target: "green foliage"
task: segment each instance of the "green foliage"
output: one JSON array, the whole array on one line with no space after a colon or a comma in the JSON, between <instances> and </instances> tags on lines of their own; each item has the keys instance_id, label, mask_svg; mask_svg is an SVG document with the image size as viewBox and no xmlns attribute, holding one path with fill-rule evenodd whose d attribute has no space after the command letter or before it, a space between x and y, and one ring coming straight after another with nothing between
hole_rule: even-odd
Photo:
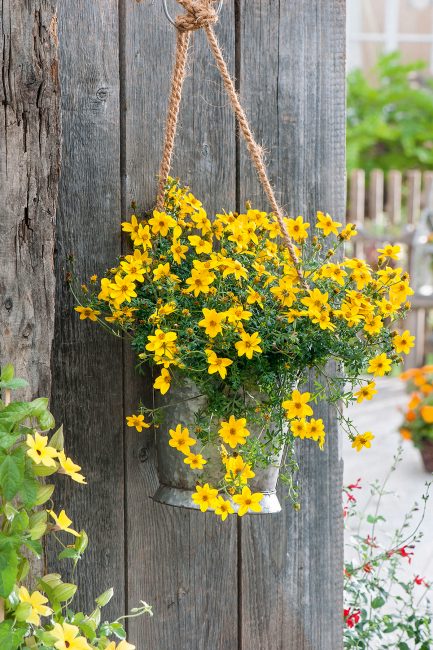
<instances>
[{"instance_id":1,"label":"green foliage","mask_svg":"<svg viewBox=\"0 0 433 650\"><path fill-rule=\"evenodd\" d=\"M360 70L354 70L348 75L347 90L347 164L349 171L359 167L368 171L377 168L387 171L393 169L405 171L409 169L433 169L433 81L425 76L426 63L420 62L403 65L398 52L381 56L373 72L376 82L370 82L368 77Z\"/></svg>"},{"instance_id":2,"label":"green foliage","mask_svg":"<svg viewBox=\"0 0 433 650\"><path fill-rule=\"evenodd\" d=\"M101 623L101 608L108 603L112 595L112 590L107 591L96 599L96 609L89 615L71 610L71 604L77 590L77 584L63 582L60 574L48 574L41 577L30 575L31 557L41 558L44 538L49 535L54 537L62 548L58 558L72 561L75 569L88 544L87 533L72 531L70 520L54 513L52 499L54 485L43 482L43 476L58 473L82 483L85 479L79 472L80 468L64 455L62 427L48 440L48 431L55 426L54 418L48 409L48 399L41 398L28 402L10 401L11 390L24 387L27 383L14 377L13 367L7 364L0 375L0 387L4 392L4 401L0 402L0 650L67 648L79 650L103 649L117 650L110 638L125 639L125 631L119 619L111 623ZM149 605L144 603L130 614L134 616L151 612ZM123 645L117 646L119 650L131 650L135 647L125 641ZM37 585L35 592L30 590L29 584ZM62 643L65 634L66 644Z\"/></svg>"},{"instance_id":3,"label":"green foliage","mask_svg":"<svg viewBox=\"0 0 433 650\"><path fill-rule=\"evenodd\" d=\"M359 509L357 503L357 490L361 489L360 481L344 489L346 501L344 507L347 532L344 589L344 650L370 650L375 647L384 650L430 650L433 646L432 611L428 597L432 588L424 577L416 575L409 579L405 570L416 550L416 546L422 537L420 527L424 519L430 484L426 485L421 507L417 504L405 515L401 525L391 536L386 529L379 530L378 521L386 522L385 517L378 514L382 508L383 498L392 496L387 487L389 476L396 468L401 459L401 449L399 449L389 475L383 483L375 482L370 487L370 497L364 510Z\"/></svg>"}]
</instances>

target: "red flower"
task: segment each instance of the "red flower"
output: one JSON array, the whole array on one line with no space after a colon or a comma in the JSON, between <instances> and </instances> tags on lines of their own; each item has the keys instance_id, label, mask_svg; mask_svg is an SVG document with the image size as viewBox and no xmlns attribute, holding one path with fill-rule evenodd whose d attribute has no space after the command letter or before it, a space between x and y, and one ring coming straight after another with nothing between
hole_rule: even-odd
<instances>
[{"instance_id":1,"label":"red flower","mask_svg":"<svg viewBox=\"0 0 433 650\"><path fill-rule=\"evenodd\" d=\"M418 575L417 574L414 578L414 583L418 585L422 585L428 588L429 586L425 579L426 578L423 578Z\"/></svg>"},{"instance_id":2,"label":"red flower","mask_svg":"<svg viewBox=\"0 0 433 650\"><path fill-rule=\"evenodd\" d=\"M367 537L364 541L365 543L366 544L372 548L378 548L378 546L376 543L376 537L370 537L369 533Z\"/></svg>"},{"instance_id":3,"label":"red flower","mask_svg":"<svg viewBox=\"0 0 433 650\"><path fill-rule=\"evenodd\" d=\"M364 572L368 573L372 573L373 569L372 565L370 563L366 563L363 567Z\"/></svg>"},{"instance_id":4,"label":"red flower","mask_svg":"<svg viewBox=\"0 0 433 650\"><path fill-rule=\"evenodd\" d=\"M351 612L350 608L348 608L343 610L343 616L345 620L347 627L352 628L359 622L360 618L360 610L354 610L351 614Z\"/></svg>"},{"instance_id":5,"label":"red flower","mask_svg":"<svg viewBox=\"0 0 433 650\"><path fill-rule=\"evenodd\" d=\"M402 557L407 558L409 563L411 563L411 559L414 554L414 552L410 550L409 551L405 550L412 547L404 546L399 549L397 549L397 551Z\"/></svg>"},{"instance_id":6,"label":"red flower","mask_svg":"<svg viewBox=\"0 0 433 650\"><path fill-rule=\"evenodd\" d=\"M362 489L362 488L361 484L360 486L361 478L358 478L355 484L349 484L348 487L349 490L358 489Z\"/></svg>"},{"instance_id":7,"label":"red flower","mask_svg":"<svg viewBox=\"0 0 433 650\"><path fill-rule=\"evenodd\" d=\"M348 502L352 502L356 503L356 499L353 495L349 493L348 495L347 493L347 496Z\"/></svg>"}]
</instances>

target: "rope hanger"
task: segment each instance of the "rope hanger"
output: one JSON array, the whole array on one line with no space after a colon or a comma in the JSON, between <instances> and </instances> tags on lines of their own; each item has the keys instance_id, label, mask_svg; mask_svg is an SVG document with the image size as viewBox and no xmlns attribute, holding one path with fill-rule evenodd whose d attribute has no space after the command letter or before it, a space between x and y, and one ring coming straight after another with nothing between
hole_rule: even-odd
<instances>
[{"instance_id":1,"label":"rope hanger","mask_svg":"<svg viewBox=\"0 0 433 650\"><path fill-rule=\"evenodd\" d=\"M244 137L250 157L255 167L262 186L268 198L271 207L280 227L283 239L286 245L300 281L303 286L307 288L305 280L302 274L294 245L287 230L282 209L277 201L274 191L270 182L264 161L262 149L255 140L245 112L240 103L236 90L225 61L213 27L218 20L218 15L222 6L222 0L216 10L214 5L216 0L176 0L184 9L186 13L178 15L174 21L168 12L166 0L162 1L167 18L176 26L176 53L172 76L162 158L159 171L159 181L156 208L162 211L164 203L164 193L170 170L179 114L183 85L186 74L186 66L191 33L196 30L203 29L238 123L240 131Z\"/></svg>"}]
</instances>

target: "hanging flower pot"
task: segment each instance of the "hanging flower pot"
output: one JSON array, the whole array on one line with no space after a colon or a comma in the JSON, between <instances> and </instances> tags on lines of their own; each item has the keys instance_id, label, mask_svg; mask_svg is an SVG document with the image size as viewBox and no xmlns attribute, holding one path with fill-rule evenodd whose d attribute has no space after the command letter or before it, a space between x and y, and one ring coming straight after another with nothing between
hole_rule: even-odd
<instances>
[{"instance_id":1,"label":"hanging flower pot","mask_svg":"<svg viewBox=\"0 0 433 650\"><path fill-rule=\"evenodd\" d=\"M384 246L374 269L361 259L341 259L341 247L356 233L354 225L344 226L325 212L317 212L315 226L301 217L287 218L276 200L262 157L262 151L255 141L218 44L213 27L217 17L211 0L178 0L188 13L176 19L177 44L156 209L132 216L121 225L131 239L131 253L122 257L101 280L100 288L82 295L77 309L82 319L90 318L130 337L144 372L154 369L155 407L141 409L126 420L139 431L155 423L160 485L154 499L170 504L213 511L224 520L231 514L278 512L279 506L274 490L278 471L287 496L298 509L296 440L323 448L326 435L323 420L314 416L313 403L325 399L330 403L370 400L376 391L374 377L385 375L413 345L413 337L406 331L401 334L391 330L389 324L404 317L411 292L407 273L387 265L398 256L399 246ZM241 213L229 212L208 216L202 202L169 173L191 30L203 28L258 176L271 206L270 214L247 205ZM373 432L358 433L340 410L341 420L357 450L371 446ZM306 381L311 369L317 378L310 392L297 388ZM328 374L329 361L337 364L342 373Z\"/></svg>"}]
</instances>

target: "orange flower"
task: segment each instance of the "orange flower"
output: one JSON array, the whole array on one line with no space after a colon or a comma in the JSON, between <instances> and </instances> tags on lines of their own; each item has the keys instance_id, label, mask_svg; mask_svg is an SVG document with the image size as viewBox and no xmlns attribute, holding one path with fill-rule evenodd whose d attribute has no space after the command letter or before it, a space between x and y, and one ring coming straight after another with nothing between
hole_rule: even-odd
<instances>
[{"instance_id":1,"label":"orange flower","mask_svg":"<svg viewBox=\"0 0 433 650\"><path fill-rule=\"evenodd\" d=\"M411 432L406 428L401 428L400 430L400 434L403 439L407 440L411 440L412 438Z\"/></svg>"},{"instance_id":2,"label":"orange flower","mask_svg":"<svg viewBox=\"0 0 433 650\"><path fill-rule=\"evenodd\" d=\"M411 398L408 405L408 409L411 410L415 409L419 404L421 402L421 398L417 393L413 393L411 396Z\"/></svg>"},{"instance_id":3,"label":"orange flower","mask_svg":"<svg viewBox=\"0 0 433 650\"><path fill-rule=\"evenodd\" d=\"M406 413L405 417L408 422L411 422L415 420L416 419L416 415L415 411L411 410L410 410Z\"/></svg>"},{"instance_id":4,"label":"orange flower","mask_svg":"<svg viewBox=\"0 0 433 650\"><path fill-rule=\"evenodd\" d=\"M433 390L433 386L427 382L420 387L421 392L425 395L426 395L430 394Z\"/></svg>"},{"instance_id":5,"label":"orange flower","mask_svg":"<svg viewBox=\"0 0 433 650\"><path fill-rule=\"evenodd\" d=\"M433 406L424 406L422 407L421 408L421 415L425 422L428 423L433 423Z\"/></svg>"}]
</instances>

